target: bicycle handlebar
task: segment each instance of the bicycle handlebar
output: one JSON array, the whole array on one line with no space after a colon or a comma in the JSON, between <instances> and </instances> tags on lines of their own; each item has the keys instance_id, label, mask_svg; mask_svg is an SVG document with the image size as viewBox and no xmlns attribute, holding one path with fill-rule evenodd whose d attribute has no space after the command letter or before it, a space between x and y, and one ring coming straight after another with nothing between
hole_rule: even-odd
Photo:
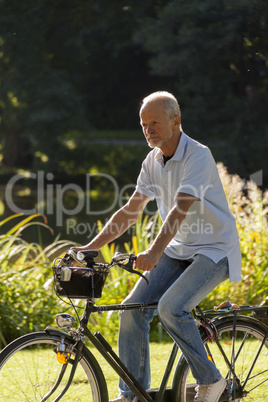
<instances>
[{"instance_id":1,"label":"bicycle handlebar","mask_svg":"<svg viewBox=\"0 0 268 402\"><path fill-rule=\"evenodd\" d=\"M131 254L116 252L112 258L111 263L96 263L95 260L99 253L95 250L84 250L76 252L71 249L63 256L64 260L73 260L80 264L85 268L89 267L94 268L100 267L104 268L109 269L116 265L120 267L130 273L133 273L141 277L149 284L148 280L143 274L138 271L133 269L133 263L137 257L133 254Z\"/></svg>"},{"instance_id":2,"label":"bicycle handlebar","mask_svg":"<svg viewBox=\"0 0 268 402\"><path fill-rule=\"evenodd\" d=\"M112 259L112 261L114 264L119 266L125 270L131 273L133 273L142 277L147 283L148 286L149 282L147 278L142 274L138 271L133 269L133 263L136 258L137 257L133 254L123 254L116 252Z\"/></svg>"}]
</instances>

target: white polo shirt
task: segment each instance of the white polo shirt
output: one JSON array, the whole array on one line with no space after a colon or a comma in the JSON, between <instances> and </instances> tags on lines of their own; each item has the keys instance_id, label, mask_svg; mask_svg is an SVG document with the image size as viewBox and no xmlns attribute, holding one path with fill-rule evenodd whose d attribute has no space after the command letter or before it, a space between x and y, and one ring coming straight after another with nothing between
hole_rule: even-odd
<instances>
[{"instance_id":1,"label":"white polo shirt","mask_svg":"<svg viewBox=\"0 0 268 402\"><path fill-rule=\"evenodd\" d=\"M147 156L142 165L141 171L137 181L136 191L151 198L156 200L162 222L166 219L178 192L194 195L197 199L191 206L177 233L165 249L165 253L172 258L185 259L190 259L196 254L206 255L216 263L226 256L228 257L230 278L231 282L241 280L241 255L238 235L235 220L229 208L215 162L209 149L203 145L182 133L176 152L170 160L164 165L162 158L163 154L159 148L154 148Z\"/></svg>"}]
</instances>

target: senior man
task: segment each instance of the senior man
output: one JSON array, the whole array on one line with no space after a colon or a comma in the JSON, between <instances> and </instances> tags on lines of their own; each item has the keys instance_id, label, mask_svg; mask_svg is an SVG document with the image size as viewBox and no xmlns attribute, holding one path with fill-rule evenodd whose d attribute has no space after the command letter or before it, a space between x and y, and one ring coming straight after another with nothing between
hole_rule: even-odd
<instances>
[{"instance_id":1,"label":"senior man","mask_svg":"<svg viewBox=\"0 0 268 402\"><path fill-rule=\"evenodd\" d=\"M235 220L229 208L215 162L208 148L186 135L182 130L180 107L175 97L168 92L158 91L144 98L140 110L140 123L147 142L151 150L142 164L135 191L127 203L112 216L103 229L90 243L75 250L92 249L98 250L103 246L123 234L129 227L135 223L149 201L155 198L162 221L162 225L157 236L148 249L137 255L135 267L145 272L149 286L141 278L123 302L158 302L158 315L162 325L179 346L190 366L197 383L195 401L217 402L226 386L226 382L218 370L208 358L196 325L189 312L224 280L237 281L241 280L241 259L239 242ZM155 312L149 308L142 311L124 311L120 313L119 346L119 357L146 390L150 388L149 333L149 328ZM120 396L112 402L128 402L136 397L120 378L119 383Z\"/></svg>"}]
</instances>

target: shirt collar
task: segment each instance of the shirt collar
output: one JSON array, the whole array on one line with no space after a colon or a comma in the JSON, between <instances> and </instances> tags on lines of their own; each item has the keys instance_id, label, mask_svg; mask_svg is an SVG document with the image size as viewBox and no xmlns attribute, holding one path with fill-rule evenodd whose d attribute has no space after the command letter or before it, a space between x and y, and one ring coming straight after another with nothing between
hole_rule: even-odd
<instances>
[{"instance_id":1,"label":"shirt collar","mask_svg":"<svg viewBox=\"0 0 268 402\"><path fill-rule=\"evenodd\" d=\"M184 155L186 146L187 144L187 135L182 131L178 146L177 147L177 148L174 155L173 156L170 160L179 161L181 161ZM155 158L160 164L163 164L163 160L162 158L163 154L161 150L159 149L158 148Z\"/></svg>"}]
</instances>

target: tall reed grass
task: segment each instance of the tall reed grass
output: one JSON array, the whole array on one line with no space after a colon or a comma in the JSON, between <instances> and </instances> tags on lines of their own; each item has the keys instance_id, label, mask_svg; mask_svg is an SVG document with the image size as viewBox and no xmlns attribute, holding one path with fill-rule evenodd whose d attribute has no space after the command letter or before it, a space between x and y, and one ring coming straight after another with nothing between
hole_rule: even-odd
<instances>
[{"instance_id":1,"label":"tall reed grass","mask_svg":"<svg viewBox=\"0 0 268 402\"><path fill-rule=\"evenodd\" d=\"M204 300L203 305L210 308L213 304L217 304L224 300L228 299L237 304L267 304L268 294L268 191L263 191L252 181L248 181L242 180L239 176L228 174L226 167L219 163L218 169L230 207L235 217L240 240L242 260L242 281L231 284L227 281L219 286Z\"/></svg>"},{"instance_id":2,"label":"tall reed grass","mask_svg":"<svg viewBox=\"0 0 268 402\"><path fill-rule=\"evenodd\" d=\"M32 225L36 226L39 239L41 239L41 230L51 230L47 224L46 218L39 214L32 215L25 218L20 214L16 214L5 219L0 222L0 227L4 227L8 224L21 218L22 219L11 228L7 230L5 234L0 236L0 346L4 345L20 335L37 330L51 324L54 320L54 316L58 310L59 302L54 293L52 282L51 260L53 256L61 252L69 246L68 242L56 239L52 244L43 249L40 243L28 243L23 238L23 232ZM40 218L44 221L36 221Z\"/></svg>"}]
</instances>

